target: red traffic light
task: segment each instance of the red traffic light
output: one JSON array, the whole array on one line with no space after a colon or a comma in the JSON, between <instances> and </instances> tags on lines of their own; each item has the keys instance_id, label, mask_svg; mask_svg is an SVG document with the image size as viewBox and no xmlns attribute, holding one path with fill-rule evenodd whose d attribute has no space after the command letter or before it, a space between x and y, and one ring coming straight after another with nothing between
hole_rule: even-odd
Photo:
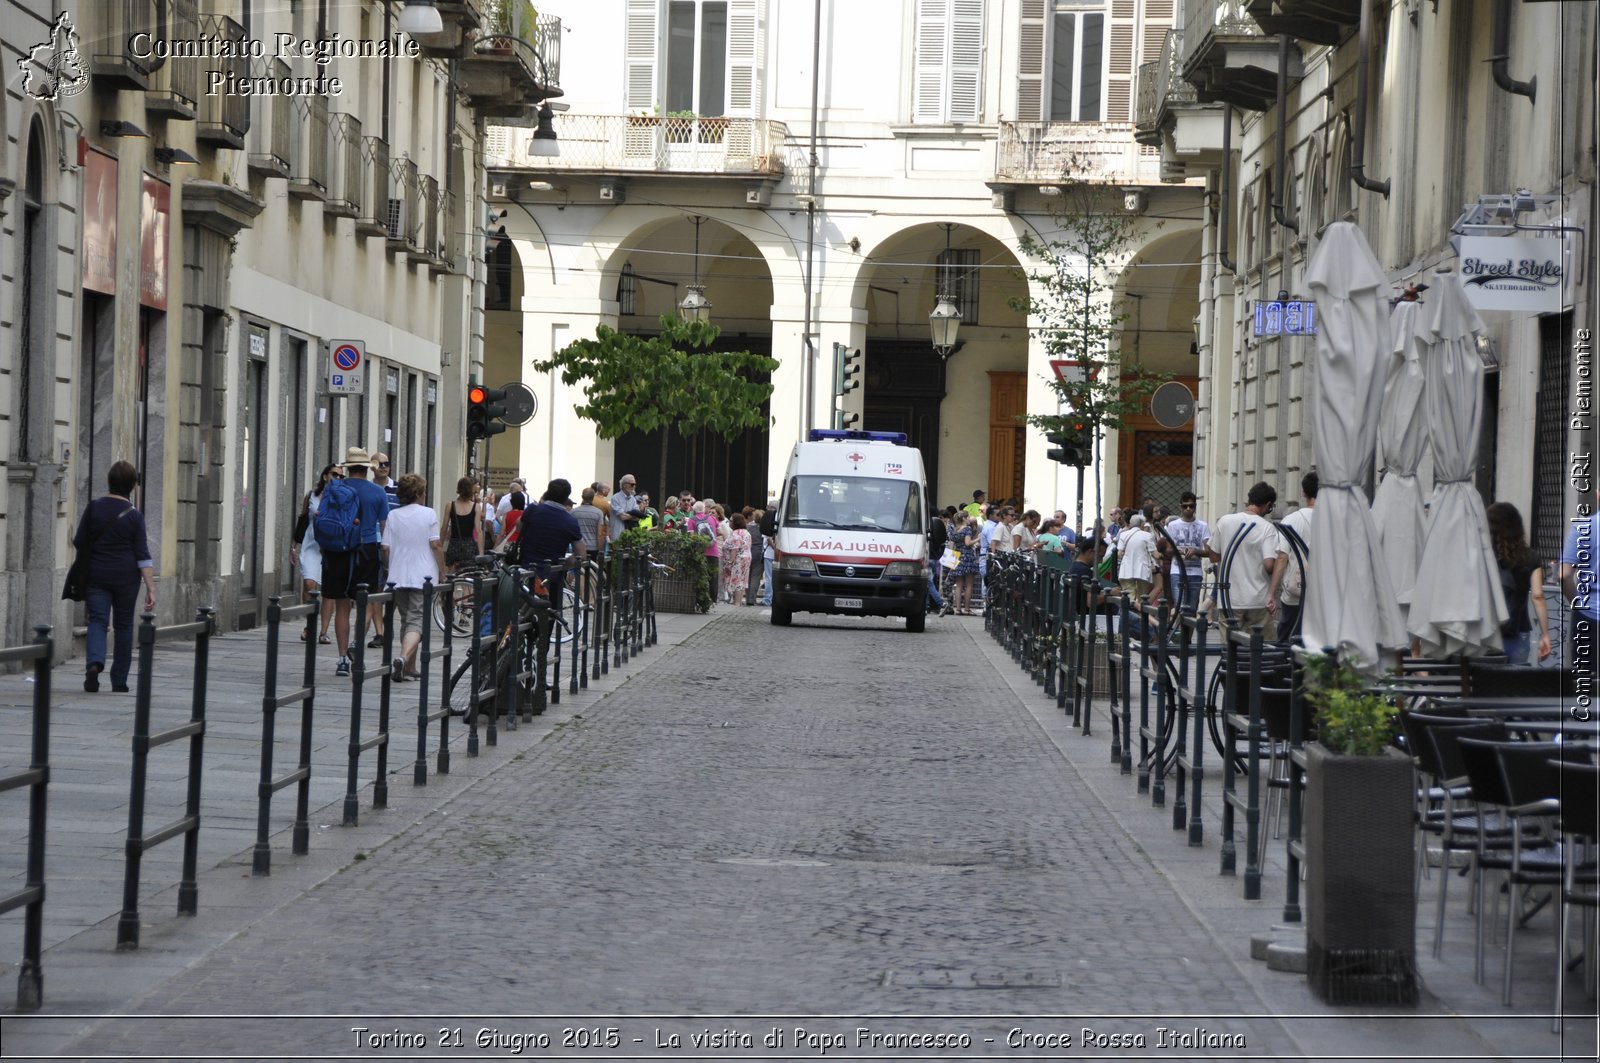
<instances>
[{"instance_id":1,"label":"red traffic light","mask_svg":"<svg viewBox=\"0 0 1600 1063\"><path fill-rule=\"evenodd\" d=\"M468 397L470 402L474 404L481 404L485 402L487 397L486 389L480 386L474 386L469 391Z\"/></svg>"}]
</instances>

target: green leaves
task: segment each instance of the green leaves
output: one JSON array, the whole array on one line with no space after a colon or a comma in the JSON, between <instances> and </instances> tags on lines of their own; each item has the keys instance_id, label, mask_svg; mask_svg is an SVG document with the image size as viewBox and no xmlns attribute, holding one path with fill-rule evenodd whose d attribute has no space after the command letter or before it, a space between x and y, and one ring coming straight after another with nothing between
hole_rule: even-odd
<instances>
[{"instance_id":1,"label":"green leaves","mask_svg":"<svg viewBox=\"0 0 1600 1063\"><path fill-rule=\"evenodd\" d=\"M629 335L603 325L597 328L595 338L579 340L534 367L543 372L557 372L566 385L584 384L585 402L574 409L579 416L595 423L600 437L613 440L632 430L649 432L670 426L686 437L706 428L731 440L745 429L766 427L762 406L774 389L765 378L777 367L777 360L748 352L710 351L721 330L707 322L686 322L673 315L661 317L662 333L652 337Z\"/></svg>"},{"instance_id":2,"label":"green leaves","mask_svg":"<svg viewBox=\"0 0 1600 1063\"><path fill-rule=\"evenodd\" d=\"M1381 694L1372 691L1366 678L1345 662L1325 654L1310 654L1305 659L1305 700L1315 708L1318 740L1331 749L1345 755L1372 756L1381 755L1395 737L1397 713L1393 705Z\"/></svg>"}]
</instances>

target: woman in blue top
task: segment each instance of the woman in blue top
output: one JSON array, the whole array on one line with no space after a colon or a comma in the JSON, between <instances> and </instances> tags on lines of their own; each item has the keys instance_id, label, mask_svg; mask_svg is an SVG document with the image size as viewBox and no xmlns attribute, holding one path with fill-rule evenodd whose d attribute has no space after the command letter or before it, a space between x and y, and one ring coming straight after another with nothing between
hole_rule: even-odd
<instances>
[{"instance_id":1,"label":"woman in blue top","mask_svg":"<svg viewBox=\"0 0 1600 1063\"><path fill-rule=\"evenodd\" d=\"M131 502L131 493L138 483L138 472L129 461L117 461L108 471L108 494L91 502L85 509L73 541L76 552L89 556L86 599L88 623L85 691L98 692L99 676L105 667L107 626L115 624L114 653L111 674L113 691L127 692L133 645L134 610L141 578L145 588L144 610L151 613L155 607L155 586L144 518Z\"/></svg>"}]
</instances>

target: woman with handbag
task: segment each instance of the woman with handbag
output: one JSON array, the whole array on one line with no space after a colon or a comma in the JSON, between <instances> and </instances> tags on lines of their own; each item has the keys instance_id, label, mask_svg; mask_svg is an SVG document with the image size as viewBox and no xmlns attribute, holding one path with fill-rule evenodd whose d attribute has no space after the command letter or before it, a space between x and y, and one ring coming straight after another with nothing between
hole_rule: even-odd
<instances>
[{"instance_id":1,"label":"woman with handbag","mask_svg":"<svg viewBox=\"0 0 1600 1063\"><path fill-rule=\"evenodd\" d=\"M296 522L294 540L291 546L291 561L300 568L303 584L303 593L307 596L320 589L322 578L322 552L312 529L319 510L324 490L333 479L343 479L343 472L339 465L329 464L322 470L317 485L304 497L301 514ZM323 599L321 606L321 628L319 644L331 644L328 629L333 616L333 599ZM302 628L300 639L305 642L307 632Z\"/></svg>"},{"instance_id":2,"label":"woman with handbag","mask_svg":"<svg viewBox=\"0 0 1600 1063\"><path fill-rule=\"evenodd\" d=\"M477 500L478 484L472 477L464 476L458 480L456 498L448 505L440 527L440 536L445 544L445 559L452 576L463 564L469 564L482 553L483 534L482 507Z\"/></svg>"},{"instance_id":3,"label":"woman with handbag","mask_svg":"<svg viewBox=\"0 0 1600 1063\"><path fill-rule=\"evenodd\" d=\"M100 675L105 670L107 629L114 625L114 648L111 673L113 691L127 692L133 651L134 611L141 579L145 587L144 608L147 613L155 609L155 584L144 519L130 499L139 481L135 467L128 461L117 461L108 471L108 493L87 505L73 540L76 555L73 566L87 603L88 633L84 690L98 692Z\"/></svg>"}]
</instances>

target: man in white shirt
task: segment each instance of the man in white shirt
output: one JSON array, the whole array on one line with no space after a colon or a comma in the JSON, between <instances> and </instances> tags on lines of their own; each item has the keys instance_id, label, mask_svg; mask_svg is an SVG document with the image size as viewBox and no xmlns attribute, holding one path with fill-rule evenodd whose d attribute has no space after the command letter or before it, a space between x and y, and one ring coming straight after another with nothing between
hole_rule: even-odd
<instances>
[{"instance_id":1,"label":"man in white shirt","mask_svg":"<svg viewBox=\"0 0 1600 1063\"><path fill-rule=\"evenodd\" d=\"M520 491L526 498L527 492L526 482L519 477L511 480L506 490L501 496L496 505L495 513L497 521L503 530L505 526L505 518L511 507L513 494Z\"/></svg>"},{"instance_id":2,"label":"man in white shirt","mask_svg":"<svg viewBox=\"0 0 1600 1063\"><path fill-rule=\"evenodd\" d=\"M1119 556L1118 579L1121 588L1137 605L1150 595L1155 568L1155 537L1146 526L1145 516L1136 513L1131 519L1131 527L1119 536L1118 543Z\"/></svg>"},{"instance_id":3,"label":"man in white shirt","mask_svg":"<svg viewBox=\"0 0 1600 1063\"><path fill-rule=\"evenodd\" d=\"M1225 629L1235 623L1247 629L1261 623L1266 641L1275 641L1277 637L1278 586L1284 574L1286 555L1280 535L1269 519L1276 502L1276 490L1263 480L1250 488L1244 512L1227 514L1220 519L1207 545L1207 555L1222 564L1219 570L1219 604L1223 606L1222 623Z\"/></svg>"},{"instance_id":4,"label":"man in white shirt","mask_svg":"<svg viewBox=\"0 0 1600 1063\"><path fill-rule=\"evenodd\" d=\"M1203 576L1203 564L1206 543L1212 533L1209 525L1197 517L1197 497L1191 490L1183 494L1180 501L1179 514L1165 525L1166 532L1177 548L1170 567L1171 596L1184 612L1193 613L1198 607Z\"/></svg>"},{"instance_id":5,"label":"man in white shirt","mask_svg":"<svg viewBox=\"0 0 1600 1063\"><path fill-rule=\"evenodd\" d=\"M1306 474L1301 480L1303 506L1288 515L1281 522L1286 531L1280 533L1285 540L1283 544L1287 557L1285 573L1280 584L1281 607L1279 617L1280 642L1288 642L1300 615L1306 575L1302 564L1293 546L1297 546L1309 562L1313 513L1319 488L1319 475L1314 471ZM1291 533L1299 538L1299 543L1291 545L1287 538Z\"/></svg>"},{"instance_id":6,"label":"man in white shirt","mask_svg":"<svg viewBox=\"0 0 1600 1063\"><path fill-rule=\"evenodd\" d=\"M388 569L388 578L395 588L395 614L402 637L401 652L395 663L404 662L404 671L395 673L397 679L419 678L416 656L421 641L422 624L427 621L423 614L423 589L426 579L438 584L446 563L439 539L438 515L425 502L426 482L421 476L409 474L400 478L397 486L400 505L390 512L384 525L381 542L383 557Z\"/></svg>"}]
</instances>

